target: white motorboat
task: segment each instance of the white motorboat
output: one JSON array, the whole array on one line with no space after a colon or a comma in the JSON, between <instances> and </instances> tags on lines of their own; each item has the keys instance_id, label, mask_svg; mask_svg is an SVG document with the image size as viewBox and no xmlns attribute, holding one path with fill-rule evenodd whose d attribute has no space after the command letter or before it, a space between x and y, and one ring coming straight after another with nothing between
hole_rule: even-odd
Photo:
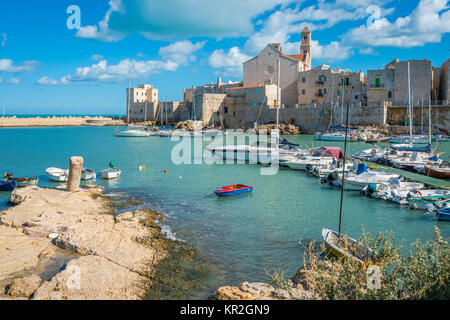
<instances>
[{"instance_id":1,"label":"white motorboat","mask_svg":"<svg viewBox=\"0 0 450 320\"><path fill-rule=\"evenodd\" d=\"M285 163L288 167L294 170L302 171L306 171L308 167L312 166L313 167L331 166L333 163L337 163L338 159L343 159L343 153L341 148L333 147L322 147L317 150L312 149L310 152L310 155L301 155L295 160L291 160Z\"/></svg>"},{"instance_id":2,"label":"white motorboat","mask_svg":"<svg viewBox=\"0 0 450 320\"><path fill-rule=\"evenodd\" d=\"M84 168L82 169L81 180L92 180L96 179L96 174L94 170L86 168Z\"/></svg>"},{"instance_id":3,"label":"white motorboat","mask_svg":"<svg viewBox=\"0 0 450 320\"><path fill-rule=\"evenodd\" d=\"M120 137L148 137L152 134L151 133L146 127L144 130L140 129L136 129L128 128L125 130L121 131L117 131L115 134L115 136Z\"/></svg>"},{"instance_id":4,"label":"white motorboat","mask_svg":"<svg viewBox=\"0 0 450 320\"><path fill-rule=\"evenodd\" d=\"M51 181L61 182L65 182L68 181L69 170L64 170L59 168L51 167L45 170L48 176Z\"/></svg>"},{"instance_id":5,"label":"white motorboat","mask_svg":"<svg viewBox=\"0 0 450 320\"><path fill-rule=\"evenodd\" d=\"M345 141L345 132L334 132L332 133L316 134L314 137L315 140L322 141ZM347 137L347 141L350 142L356 141L359 139L358 138L357 134L351 133L352 134L349 133Z\"/></svg>"},{"instance_id":6,"label":"white motorboat","mask_svg":"<svg viewBox=\"0 0 450 320\"><path fill-rule=\"evenodd\" d=\"M104 179L114 179L119 178L119 177L121 174L121 170L117 168L109 168L101 171L101 177Z\"/></svg>"},{"instance_id":7,"label":"white motorboat","mask_svg":"<svg viewBox=\"0 0 450 320\"><path fill-rule=\"evenodd\" d=\"M399 136L397 137L392 137L389 141L390 143L399 144L409 144L411 139L410 136ZM412 137L412 144L428 144L429 142L428 137L426 136L420 135L416 135Z\"/></svg>"}]
</instances>

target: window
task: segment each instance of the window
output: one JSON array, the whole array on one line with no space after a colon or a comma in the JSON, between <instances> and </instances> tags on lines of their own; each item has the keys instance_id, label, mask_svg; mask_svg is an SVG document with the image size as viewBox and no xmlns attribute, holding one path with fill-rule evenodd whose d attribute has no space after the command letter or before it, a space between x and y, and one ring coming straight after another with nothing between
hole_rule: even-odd
<instances>
[{"instance_id":1,"label":"window","mask_svg":"<svg viewBox=\"0 0 450 320\"><path fill-rule=\"evenodd\" d=\"M302 90L302 95L305 95L306 93L305 89Z\"/></svg>"},{"instance_id":2,"label":"window","mask_svg":"<svg viewBox=\"0 0 450 320\"><path fill-rule=\"evenodd\" d=\"M324 94L328 93L327 92L327 88L324 88Z\"/></svg>"},{"instance_id":3,"label":"window","mask_svg":"<svg viewBox=\"0 0 450 320\"><path fill-rule=\"evenodd\" d=\"M381 79L380 78L376 78L375 81L375 86L376 88L380 88L381 84Z\"/></svg>"},{"instance_id":4,"label":"window","mask_svg":"<svg viewBox=\"0 0 450 320\"><path fill-rule=\"evenodd\" d=\"M305 83L306 82L306 78L304 76L302 79L302 83Z\"/></svg>"},{"instance_id":5,"label":"window","mask_svg":"<svg viewBox=\"0 0 450 320\"><path fill-rule=\"evenodd\" d=\"M388 91L388 98L392 98L392 91Z\"/></svg>"},{"instance_id":6,"label":"window","mask_svg":"<svg viewBox=\"0 0 450 320\"><path fill-rule=\"evenodd\" d=\"M233 112L233 117L235 117L235 112Z\"/></svg>"},{"instance_id":7,"label":"window","mask_svg":"<svg viewBox=\"0 0 450 320\"><path fill-rule=\"evenodd\" d=\"M349 86L350 84L350 80L347 76L347 78L345 78L345 86Z\"/></svg>"},{"instance_id":8,"label":"window","mask_svg":"<svg viewBox=\"0 0 450 320\"><path fill-rule=\"evenodd\" d=\"M228 107L224 107L224 112L227 113L228 113Z\"/></svg>"}]
</instances>

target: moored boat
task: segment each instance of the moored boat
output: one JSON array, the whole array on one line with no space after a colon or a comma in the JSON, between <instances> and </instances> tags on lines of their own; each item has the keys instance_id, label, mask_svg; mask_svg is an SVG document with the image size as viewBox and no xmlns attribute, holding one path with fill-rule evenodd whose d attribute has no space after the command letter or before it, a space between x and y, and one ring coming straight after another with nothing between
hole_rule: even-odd
<instances>
[{"instance_id":1,"label":"moored boat","mask_svg":"<svg viewBox=\"0 0 450 320\"><path fill-rule=\"evenodd\" d=\"M373 257L373 253L371 249L356 241L356 240L346 236L340 235L336 232L325 228L322 231L322 237L327 248L333 255L339 258L347 257L351 259L356 262L362 266L366 266L371 264Z\"/></svg>"},{"instance_id":2,"label":"moored boat","mask_svg":"<svg viewBox=\"0 0 450 320\"><path fill-rule=\"evenodd\" d=\"M0 191L11 191L15 189L17 185L16 181L14 180L10 180L6 181L0 181Z\"/></svg>"},{"instance_id":3,"label":"moored boat","mask_svg":"<svg viewBox=\"0 0 450 320\"><path fill-rule=\"evenodd\" d=\"M215 194L219 196L232 196L244 194L249 193L253 191L253 186L244 185L240 184L234 184L236 185L232 185L224 187L214 190Z\"/></svg>"},{"instance_id":4,"label":"moored boat","mask_svg":"<svg viewBox=\"0 0 450 320\"><path fill-rule=\"evenodd\" d=\"M107 180L114 179L119 178L119 177L121 174L121 170L117 168L111 167L113 168L108 168L101 171L101 177L104 179L109 179Z\"/></svg>"},{"instance_id":5,"label":"moored boat","mask_svg":"<svg viewBox=\"0 0 450 320\"><path fill-rule=\"evenodd\" d=\"M37 177L33 178L12 178L12 180L15 180L18 188L20 187L24 187L36 185L38 184L39 178Z\"/></svg>"},{"instance_id":6,"label":"moored boat","mask_svg":"<svg viewBox=\"0 0 450 320\"><path fill-rule=\"evenodd\" d=\"M450 179L450 169L449 167L433 166L425 166L426 175L430 177L441 179Z\"/></svg>"},{"instance_id":7,"label":"moored boat","mask_svg":"<svg viewBox=\"0 0 450 320\"><path fill-rule=\"evenodd\" d=\"M81 180L92 180L96 179L96 174L94 170L86 168L84 168L82 169Z\"/></svg>"},{"instance_id":8,"label":"moored boat","mask_svg":"<svg viewBox=\"0 0 450 320\"><path fill-rule=\"evenodd\" d=\"M69 170L64 170L59 168L51 167L47 169L46 168L46 172L49 177L50 180L58 182L66 182L68 179Z\"/></svg>"}]
</instances>

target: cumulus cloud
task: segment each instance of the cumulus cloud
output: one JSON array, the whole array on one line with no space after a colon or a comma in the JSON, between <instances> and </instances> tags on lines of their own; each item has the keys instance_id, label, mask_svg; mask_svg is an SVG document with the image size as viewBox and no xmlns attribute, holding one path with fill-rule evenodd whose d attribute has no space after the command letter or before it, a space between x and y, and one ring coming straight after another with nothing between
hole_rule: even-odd
<instances>
[{"instance_id":1,"label":"cumulus cloud","mask_svg":"<svg viewBox=\"0 0 450 320\"><path fill-rule=\"evenodd\" d=\"M160 48L159 53L164 59L176 62L184 65L188 63L188 61L195 61L195 56L193 53L203 48L206 42L207 41L198 42L194 44L190 41L179 41L171 44L165 47Z\"/></svg>"},{"instance_id":2,"label":"cumulus cloud","mask_svg":"<svg viewBox=\"0 0 450 320\"><path fill-rule=\"evenodd\" d=\"M162 57L162 60L148 60L124 59L116 64L110 64L104 59L90 66L80 67L76 69L75 73L63 76L59 79L50 78L46 75L38 80L38 84L45 85L65 85L82 84L102 82L103 83L111 83L122 82L126 80L141 79L146 78L153 74L159 73L165 71L175 71L180 65L184 65L195 59L194 53L199 50L204 46L205 42L201 42L193 43L189 41L183 41L181 42L176 42L160 49L159 52Z\"/></svg>"},{"instance_id":3,"label":"cumulus cloud","mask_svg":"<svg viewBox=\"0 0 450 320\"><path fill-rule=\"evenodd\" d=\"M97 54L93 54L91 57L91 60L100 61L98 60L103 60L105 57L102 55Z\"/></svg>"},{"instance_id":4,"label":"cumulus cloud","mask_svg":"<svg viewBox=\"0 0 450 320\"><path fill-rule=\"evenodd\" d=\"M227 52L221 49L215 50L211 55L208 60L209 65L214 68L219 69L226 75L242 75L242 63L250 59L251 57L241 52L238 47L233 47Z\"/></svg>"},{"instance_id":5,"label":"cumulus cloud","mask_svg":"<svg viewBox=\"0 0 450 320\"><path fill-rule=\"evenodd\" d=\"M359 26L359 28L355 28L348 31L344 38L351 43L378 47L383 46L398 47L402 47L406 48L411 47L422 46L428 43L437 43L441 41L443 34L450 32L450 12L447 0L421 0L418 5L409 16L397 18L394 22L390 22L387 18L376 19L372 24Z\"/></svg>"},{"instance_id":6,"label":"cumulus cloud","mask_svg":"<svg viewBox=\"0 0 450 320\"><path fill-rule=\"evenodd\" d=\"M30 73L34 71L36 66L38 65L38 62L33 60L28 61L24 61L23 63L19 65L15 65L12 59L0 59L0 72L15 73Z\"/></svg>"},{"instance_id":7,"label":"cumulus cloud","mask_svg":"<svg viewBox=\"0 0 450 320\"><path fill-rule=\"evenodd\" d=\"M4 79L0 77L0 84L4 83L5 84L10 84L17 85L21 83L21 79L19 78L12 78L5 80Z\"/></svg>"},{"instance_id":8,"label":"cumulus cloud","mask_svg":"<svg viewBox=\"0 0 450 320\"><path fill-rule=\"evenodd\" d=\"M172 39L182 37L186 38L203 36L216 38L245 36L250 35L253 31L252 19L259 15L280 5L285 5L293 0L229 0L225 1L217 0L110 0L110 7L101 21L96 25L87 26L80 28L76 35L78 37L95 39L108 42L121 40L127 35L133 33L140 33L149 39L156 40Z\"/></svg>"}]
</instances>

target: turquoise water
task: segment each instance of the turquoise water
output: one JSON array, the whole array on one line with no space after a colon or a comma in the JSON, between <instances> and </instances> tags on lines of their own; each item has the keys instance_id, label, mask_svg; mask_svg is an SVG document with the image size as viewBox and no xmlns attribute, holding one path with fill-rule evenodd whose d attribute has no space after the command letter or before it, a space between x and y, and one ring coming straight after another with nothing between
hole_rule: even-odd
<instances>
[{"instance_id":1,"label":"turquoise water","mask_svg":"<svg viewBox=\"0 0 450 320\"><path fill-rule=\"evenodd\" d=\"M17 176L40 176L40 185L57 186L46 178L45 169L51 166L67 168L70 156L79 155L84 156L85 166L99 171L113 161L123 172L119 181L105 182L98 179L97 183L105 185L108 193L123 193L145 202L148 207L159 211L167 216L166 224L177 238L195 245L207 259L218 266L213 277L198 297L205 298L217 287L223 285L235 285L245 281L268 281L266 273L282 269L289 278L301 266L303 249L299 242L320 241L321 229L325 227L337 229L340 193L338 189L322 186L317 179L300 172L282 169L274 176L260 176L260 165L174 165L171 160L172 147L178 143L166 138L155 137L145 138L114 138L114 127L69 127L65 128L38 128L0 129L0 147L3 152L0 158L0 171L12 172ZM361 196L357 193L347 192L345 196L343 223L344 232L356 238L361 234L362 225L372 233L389 230L395 231L397 239L403 239L407 245L417 239L430 240L435 225L439 226L446 237L450 237L450 223L437 222L422 212L405 209L391 203ZM215 188L236 183L252 184L255 188L252 194L234 198L222 199L209 194ZM288 137L293 142L311 145L313 136ZM363 143L350 143L349 153L371 147ZM0 192L0 207L5 208L9 193ZM446 143L444 156L449 159L450 143ZM316 145L337 146L341 143L325 143ZM139 171L140 165L146 165L147 171Z\"/></svg>"}]
</instances>

